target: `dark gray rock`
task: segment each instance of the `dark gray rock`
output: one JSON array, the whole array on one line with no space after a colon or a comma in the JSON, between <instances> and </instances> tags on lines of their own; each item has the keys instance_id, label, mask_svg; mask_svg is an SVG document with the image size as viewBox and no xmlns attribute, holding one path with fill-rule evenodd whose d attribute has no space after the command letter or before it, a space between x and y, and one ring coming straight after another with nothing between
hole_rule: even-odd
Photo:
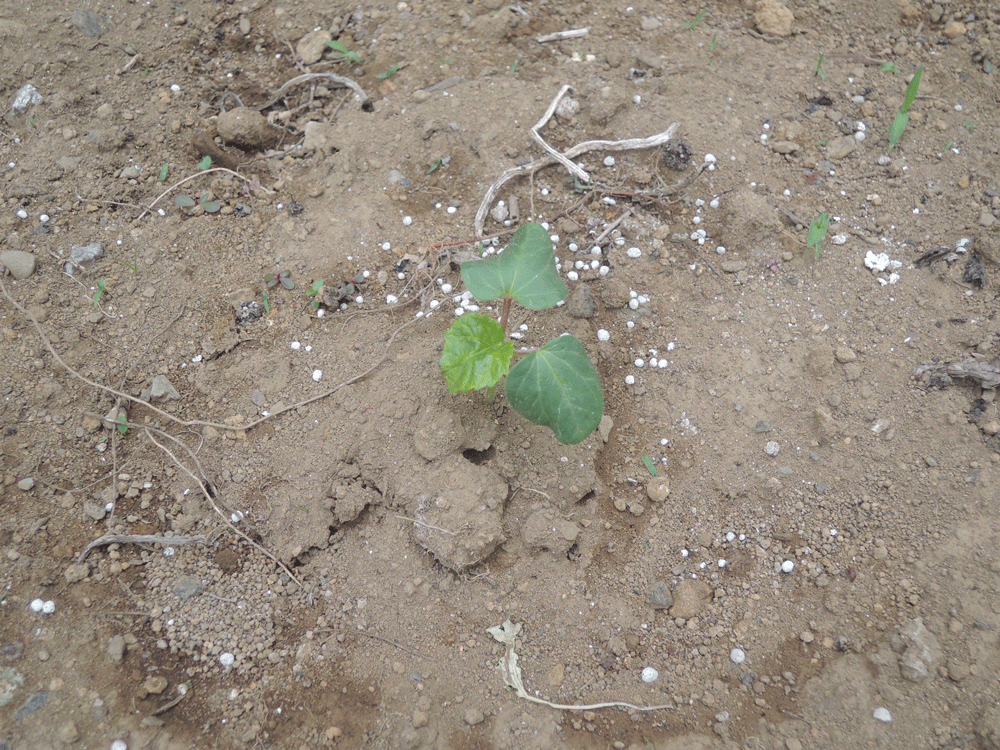
<instances>
[{"instance_id":1,"label":"dark gray rock","mask_svg":"<svg viewBox=\"0 0 1000 750\"><path fill-rule=\"evenodd\" d=\"M87 36L96 38L101 36L105 33L106 29L102 24L102 20L99 16L92 12L80 9L74 12L71 17L72 24L82 31Z\"/></svg>"},{"instance_id":2,"label":"dark gray rock","mask_svg":"<svg viewBox=\"0 0 1000 750\"><path fill-rule=\"evenodd\" d=\"M567 301L567 312L572 316L576 318L592 318L595 314L595 303L594 298L589 288L586 284L581 284L571 293Z\"/></svg>"},{"instance_id":3,"label":"dark gray rock","mask_svg":"<svg viewBox=\"0 0 1000 750\"><path fill-rule=\"evenodd\" d=\"M174 594L178 597L185 600L193 597L197 595L202 591L203 587L200 580L191 576L180 576L174 584L173 590Z\"/></svg>"},{"instance_id":4,"label":"dark gray rock","mask_svg":"<svg viewBox=\"0 0 1000 750\"><path fill-rule=\"evenodd\" d=\"M657 582L650 587L647 593L647 602L656 609L667 609L671 607L673 603L673 598L669 589L665 582Z\"/></svg>"}]
</instances>

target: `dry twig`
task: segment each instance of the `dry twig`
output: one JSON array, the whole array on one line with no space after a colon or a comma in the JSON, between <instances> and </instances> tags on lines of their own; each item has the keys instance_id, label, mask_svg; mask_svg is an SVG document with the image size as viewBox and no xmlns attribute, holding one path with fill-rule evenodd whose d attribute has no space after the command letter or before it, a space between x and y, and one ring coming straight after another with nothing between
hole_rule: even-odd
<instances>
[{"instance_id":1,"label":"dry twig","mask_svg":"<svg viewBox=\"0 0 1000 750\"><path fill-rule=\"evenodd\" d=\"M165 537L150 535L130 535L109 533L89 543L77 558L77 563L81 563L89 554L92 549L99 546L128 543L145 544L181 545L191 543L204 543L207 538L203 535L187 537Z\"/></svg>"}]
</instances>

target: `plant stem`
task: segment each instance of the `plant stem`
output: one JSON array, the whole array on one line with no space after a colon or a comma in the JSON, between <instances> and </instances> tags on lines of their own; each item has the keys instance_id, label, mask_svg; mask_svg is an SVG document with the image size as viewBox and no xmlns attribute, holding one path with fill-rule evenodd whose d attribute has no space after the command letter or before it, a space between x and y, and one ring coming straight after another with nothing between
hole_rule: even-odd
<instances>
[{"instance_id":1,"label":"plant stem","mask_svg":"<svg viewBox=\"0 0 1000 750\"><path fill-rule=\"evenodd\" d=\"M496 390L496 386L495 385L488 388L486 396L486 401L488 405L492 405L494 403Z\"/></svg>"},{"instance_id":2,"label":"plant stem","mask_svg":"<svg viewBox=\"0 0 1000 750\"><path fill-rule=\"evenodd\" d=\"M508 298L504 298L504 303L500 325L506 335L509 316L512 304L512 298L506 297Z\"/></svg>"}]
</instances>

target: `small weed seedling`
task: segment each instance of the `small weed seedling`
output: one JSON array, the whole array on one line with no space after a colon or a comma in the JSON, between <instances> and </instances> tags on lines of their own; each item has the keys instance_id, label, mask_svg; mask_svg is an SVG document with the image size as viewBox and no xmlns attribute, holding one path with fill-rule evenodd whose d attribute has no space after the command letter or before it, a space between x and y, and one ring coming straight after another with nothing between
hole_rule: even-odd
<instances>
[{"instance_id":1,"label":"small weed seedling","mask_svg":"<svg viewBox=\"0 0 1000 750\"><path fill-rule=\"evenodd\" d=\"M270 315L270 308L268 294L266 289L262 292L263 306L265 311L265 315Z\"/></svg>"},{"instance_id":2,"label":"small weed seedling","mask_svg":"<svg viewBox=\"0 0 1000 750\"><path fill-rule=\"evenodd\" d=\"M714 52L716 48L717 44L717 32L713 37L708 49L705 53L710 66L714 63Z\"/></svg>"},{"instance_id":3,"label":"small weed seedling","mask_svg":"<svg viewBox=\"0 0 1000 750\"><path fill-rule=\"evenodd\" d=\"M134 274L138 274L139 263L138 262L138 251L136 248L135 254L134 264L130 264L120 259L115 259L115 261L132 271Z\"/></svg>"},{"instance_id":4,"label":"small weed seedling","mask_svg":"<svg viewBox=\"0 0 1000 750\"><path fill-rule=\"evenodd\" d=\"M897 65L893 61L889 61L881 64L880 71L882 72L901 73L901 71Z\"/></svg>"},{"instance_id":5,"label":"small weed seedling","mask_svg":"<svg viewBox=\"0 0 1000 750\"><path fill-rule=\"evenodd\" d=\"M921 66L914 75L909 84L906 91L903 103L888 131L889 141L889 146L888 150L891 151L902 135L908 123L909 117L908 111L916 97L923 71L923 66Z\"/></svg>"},{"instance_id":6,"label":"small weed seedling","mask_svg":"<svg viewBox=\"0 0 1000 750\"><path fill-rule=\"evenodd\" d=\"M121 435L126 435L128 430L128 424L127 415L124 411L120 411L115 421L116 423L116 428Z\"/></svg>"},{"instance_id":7,"label":"small weed seedling","mask_svg":"<svg viewBox=\"0 0 1000 750\"><path fill-rule=\"evenodd\" d=\"M320 294L324 285L324 279L315 279L309 291L307 291L307 296L312 297L311 309L315 311L319 307L321 300Z\"/></svg>"},{"instance_id":8,"label":"small weed seedling","mask_svg":"<svg viewBox=\"0 0 1000 750\"><path fill-rule=\"evenodd\" d=\"M822 66L825 56L824 54L820 54L818 61L814 69L815 74L825 81L826 77L825 73L822 69Z\"/></svg>"},{"instance_id":9,"label":"small weed seedling","mask_svg":"<svg viewBox=\"0 0 1000 750\"><path fill-rule=\"evenodd\" d=\"M814 248L814 260L818 260L822 252L822 247L829 225L829 215L826 213L821 213L812 223L809 228L807 239L807 247Z\"/></svg>"},{"instance_id":10,"label":"small weed seedling","mask_svg":"<svg viewBox=\"0 0 1000 750\"><path fill-rule=\"evenodd\" d=\"M338 62L346 60L355 64L360 64L360 56L355 52L350 50L337 40L332 40L334 41L327 42L327 46L334 50L338 55L335 61Z\"/></svg>"},{"instance_id":11,"label":"small weed seedling","mask_svg":"<svg viewBox=\"0 0 1000 750\"><path fill-rule=\"evenodd\" d=\"M207 170L211 168L212 164L212 160L210 156L206 155L203 159L199 161L197 165L200 170Z\"/></svg>"},{"instance_id":12,"label":"small weed seedling","mask_svg":"<svg viewBox=\"0 0 1000 750\"><path fill-rule=\"evenodd\" d=\"M96 283L96 287L92 299L95 309L99 310L101 309L100 300L105 291L105 277L100 277Z\"/></svg>"},{"instance_id":13,"label":"small weed seedling","mask_svg":"<svg viewBox=\"0 0 1000 750\"><path fill-rule=\"evenodd\" d=\"M291 278L289 271L280 271L276 274L268 274L265 278L266 289L272 289L280 283L284 288L289 290L294 289L295 283Z\"/></svg>"},{"instance_id":14,"label":"small weed seedling","mask_svg":"<svg viewBox=\"0 0 1000 750\"><path fill-rule=\"evenodd\" d=\"M967 118L964 124L965 129L971 134L978 126L970 120L972 118Z\"/></svg>"},{"instance_id":15,"label":"small weed seedling","mask_svg":"<svg viewBox=\"0 0 1000 750\"><path fill-rule=\"evenodd\" d=\"M684 24L684 28L689 29L694 29L701 21L707 13L707 11L703 11L697 15L694 20L686 24Z\"/></svg>"},{"instance_id":16,"label":"small weed seedling","mask_svg":"<svg viewBox=\"0 0 1000 750\"><path fill-rule=\"evenodd\" d=\"M159 182L164 183L166 182L169 172L169 163L164 163L161 168L159 173L158 180Z\"/></svg>"},{"instance_id":17,"label":"small weed seedling","mask_svg":"<svg viewBox=\"0 0 1000 750\"><path fill-rule=\"evenodd\" d=\"M221 208L221 204L217 201L213 200L210 193L206 192L199 198L193 198L185 194L180 194L175 197L174 201L177 206L188 209L187 214L192 215L194 207L199 206L207 213L217 213Z\"/></svg>"},{"instance_id":18,"label":"small weed seedling","mask_svg":"<svg viewBox=\"0 0 1000 750\"><path fill-rule=\"evenodd\" d=\"M426 175L430 175L442 166L443 162L443 158L438 158L431 166L426 173Z\"/></svg>"},{"instance_id":19,"label":"small weed seedling","mask_svg":"<svg viewBox=\"0 0 1000 750\"><path fill-rule=\"evenodd\" d=\"M397 63L389 68L389 69L382 73L376 74L376 78L381 79L389 79L402 67L402 63Z\"/></svg>"},{"instance_id":20,"label":"small weed seedling","mask_svg":"<svg viewBox=\"0 0 1000 750\"><path fill-rule=\"evenodd\" d=\"M529 223L519 229L504 252L490 259L463 263L460 272L467 288L480 302L502 299L502 314L499 322L481 313L467 313L455 321L444 335L444 346L440 365L450 393L487 388L487 402L492 402L497 384L506 376L505 391L508 402L519 413L533 423L549 427L562 444L580 443L597 427L602 417L604 402L600 379L582 344L572 335L559 336L524 357L511 368L515 345L505 338L513 300L532 310L550 309L567 296L568 290L556 269L554 251L549 235L539 224Z\"/></svg>"}]
</instances>

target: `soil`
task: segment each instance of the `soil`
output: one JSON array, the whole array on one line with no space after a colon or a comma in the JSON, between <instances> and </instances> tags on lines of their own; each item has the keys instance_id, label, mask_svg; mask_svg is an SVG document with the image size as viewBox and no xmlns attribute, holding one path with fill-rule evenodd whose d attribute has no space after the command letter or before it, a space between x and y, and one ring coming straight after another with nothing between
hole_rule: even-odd
<instances>
[{"instance_id":1,"label":"soil","mask_svg":"<svg viewBox=\"0 0 1000 750\"><path fill-rule=\"evenodd\" d=\"M1000 40L1000 8L988 2L659 3L470 3L166 2L63 6L44 0L0 17L2 255L0 447L0 747L273 748L999 748L1000 417L990 376L999 354L1000 103L994 62ZM570 447L483 393L448 394L439 366L443 331L466 308L459 264L528 221L547 222L571 297L549 311L514 310L510 327L529 348L569 331L582 341L602 376L606 418L598 432ZM649 138L678 125L666 148L596 149L577 156L589 183L557 164L531 169L545 155L531 132L565 85L571 86L538 135L559 152L584 141ZM526 693L517 695L498 666L513 656L486 629L508 622ZM890 150L888 132L917 71L923 72L899 142ZM477 237L476 211L505 169L529 166L498 189ZM822 245L809 245L810 226L828 214ZM539 36L575 28L587 34L548 42Z\"/></svg>"}]
</instances>

